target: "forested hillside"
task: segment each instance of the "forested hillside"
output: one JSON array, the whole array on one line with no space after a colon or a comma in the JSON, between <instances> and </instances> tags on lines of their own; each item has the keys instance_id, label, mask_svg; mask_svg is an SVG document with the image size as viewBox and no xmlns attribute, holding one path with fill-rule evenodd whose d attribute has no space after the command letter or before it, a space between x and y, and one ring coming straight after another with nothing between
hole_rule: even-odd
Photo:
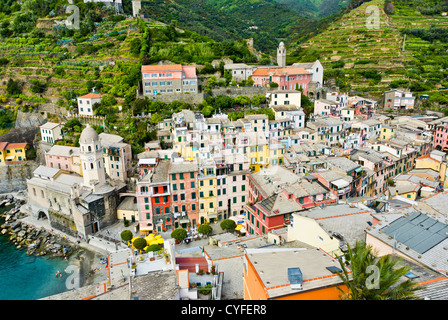
<instances>
[{"instance_id":1,"label":"forested hillside","mask_svg":"<svg viewBox=\"0 0 448 320\"><path fill-rule=\"evenodd\" d=\"M64 115L76 108L77 104L76 97L86 94L94 89L103 95L102 102L95 112L97 116L104 117L104 123L107 129L124 137L137 151L141 150L144 142L154 138L154 131L148 131L148 125L155 124L160 118L167 117L183 108L192 107L177 101L167 104L138 99L136 95L138 85L141 80L141 65L168 61L185 64L197 64L200 77L208 76L215 73L223 74L223 64L212 66L212 60L228 57L238 62L257 62L256 58L249 50L245 42L228 40L221 43L192 31L176 28L176 23L166 25L155 21L145 23L142 19L127 18L100 4L84 4L82 0L74 1L80 10L81 22L79 30L67 28L64 24L57 23L67 17L64 6L67 2L58 0L24 0L21 6L14 1L2 2L0 10L0 128L9 129L13 124L17 111L30 112L39 112L42 106L55 105L48 110L53 111L59 110ZM65 143L72 146L77 144L77 135L70 131L67 135ZM130 117L141 112L154 114L151 119ZM80 129L79 123L70 122L69 127Z\"/></svg>"},{"instance_id":2,"label":"forested hillside","mask_svg":"<svg viewBox=\"0 0 448 320\"><path fill-rule=\"evenodd\" d=\"M448 86L448 17L441 13L448 11L448 1L440 1L400 0L396 1L386 0L359 1L360 5L329 24L326 30L305 42L290 46L290 60L311 61L318 58L326 68L325 76L326 80L333 79L342 90L349 90L379 98L386 89L403 87L412 91L418 95L429 94L429 102L426 103L429 107L448 104L448 94L446 90ZM377 26L367 25L371 22L379 21ZM374 12L378 14L378 20L373 19Z\"/></svg>"}]
</instances>

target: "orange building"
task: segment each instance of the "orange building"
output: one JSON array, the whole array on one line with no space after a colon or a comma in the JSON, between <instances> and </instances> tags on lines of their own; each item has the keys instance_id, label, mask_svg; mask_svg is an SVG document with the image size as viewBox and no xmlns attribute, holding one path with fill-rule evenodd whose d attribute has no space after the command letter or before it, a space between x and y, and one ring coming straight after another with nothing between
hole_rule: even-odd
<instances>
[{"instance_id":1,"label":"orange building","mask_svg":"<svg viewBox=\"0 0 448 320\"><path fill-rule=\"evenodd\" d=\"M346 292L348 291L346 287L340 278L335 272L335 268L340 270L340 266L338 261L320 249L290 248L274 249L262 248L264 249L247 249L244 258L244 273L243 277L244 285L244 300L340 300L341 293L337 287L339 287Z\"/></svg>"}]
</instances>

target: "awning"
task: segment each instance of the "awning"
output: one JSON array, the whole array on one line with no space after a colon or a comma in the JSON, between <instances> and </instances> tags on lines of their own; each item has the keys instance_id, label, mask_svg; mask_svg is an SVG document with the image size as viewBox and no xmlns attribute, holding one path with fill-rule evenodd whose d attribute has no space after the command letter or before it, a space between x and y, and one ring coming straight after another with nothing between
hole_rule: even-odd
<instances>
[{"instance_id":1,"label":"awning","mask_svg":"<svg viewBox=\"0 0 448 320\"><path fill-rule=\"evenodd\" d=\"M187 218L182 218L184 219L180 219L179 221L181 224L188 223L191 221Z\"/></svg>"},{"instance_id":2,"label":"awning","mask_svg":"<svg viewBox=\"0 0 448 320\"><path fill-rule=\"evenodd\" d=\"M4 159L8 160L12 160L16 157L13 155L9 156L8 156Z\"/></svg>"},{"instance_id":3,"label":"awning","mask_svg":"<svg viewBox=\"0 0 448 320\"><path fill-rule=\"evenodd\" d=\"M150 159L140 159L138 163L138 165L147 164L156 164L156 159L152 158L148 158Z\"/></svg>"},{"instance_id":4,"label":"awning","mask_svg":"<svg viewBox=\"0 0 448 320\"><path fill-rule=\"evenodd\" d=\"M206 216L210 219L216 219L217 218L217 214L209 214Z\"/></svg>"},{"instance_id":5,"label":"awning","mask_svg":"<svg viewBox=\"0 0 448 320\"><path fill-rule=\"evenodd\" d=\"M330 182L336 186L336 187L341 188L347 187L350 183L343 179L337 179L337 180Z\"/></svg>"},{"instance_id":6,"label":"awning","mask_svg":"<svg viewBox=\"0 0 448 320\"><path fill-rule=\"evenodd\" d=\"M363 169L360 167L359 167L355 169L355 173L356 171L357 173L362 171Z\"/></svg>"}]
</instances>

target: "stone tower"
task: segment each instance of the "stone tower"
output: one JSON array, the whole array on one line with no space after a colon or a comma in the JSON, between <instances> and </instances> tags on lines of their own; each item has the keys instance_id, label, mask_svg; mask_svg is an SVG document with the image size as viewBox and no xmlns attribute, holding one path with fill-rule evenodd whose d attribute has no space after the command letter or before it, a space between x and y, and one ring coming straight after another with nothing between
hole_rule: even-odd
<instances>
[{"instance_id":1,"label":"stone tower","mask_svg":"<svg viewBox=\"0 0 448 320\"><path fill-rule=\"evenodd\" d=\"M286 65L286 50L285 46L283 42L280 42L279 46L277 50L277 63L279 67L285 67Z\"/></svg>"},{"instance_id":2,"label":"stone tower","mask_svg":"<svg viewBox=\"0 0 448 320\"><path fill-rule=\"evenodd\" d=\"M101 147L98 133L91 127L88 125L82 132L79 140L80 146L80 157L84 180L83 185L92 188L94 192L106 183L105 170L103 160L103 151Z\"/></svg>"}]
</instances>

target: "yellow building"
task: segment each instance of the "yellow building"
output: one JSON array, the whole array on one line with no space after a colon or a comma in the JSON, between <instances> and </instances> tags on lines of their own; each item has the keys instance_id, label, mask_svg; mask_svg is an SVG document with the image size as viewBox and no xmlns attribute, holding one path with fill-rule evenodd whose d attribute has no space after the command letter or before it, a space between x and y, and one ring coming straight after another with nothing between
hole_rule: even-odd
<instances>
[{"instance_id":1,"label":"yellow building","mask_svg":"<svg viewBox=\"0 0 448 320\"><path fill-rule=\"evenodd\" d=\"M201 161L199 166L198 183L199 187L198 188L199 196L198 200L199 206L199 219L201 225L207 222L212 222L216 221L217 217L217 185L216 170L216 166L213 161Z\"/></svg>"},{"instance_id":2,"label":"yellow building","mask_svg":"<svg viewBox=\"0 0 448 320\"><path fill-rule=\"evenodd\" d=\"M0 165L2 165L6 163L6 162L25 161L26 159L26 149L28 149L28 144L26 143L16 143L0 142Z\"/></svg>"},{"instance_id":3,"label":"yellow building","mask_svg":"<svg viewBox=\"0 0 448 320\"><path fill-rule=\"evenodd\" d=\"M394 128L390 126L385 126L383 125L381 129L380 135L379 136L379 140L383 141L384 140L389 140L395 136L395 128Z\"/></svg>"},{"instance_id":4,"label":"yellow building","mask_svg":"<svg viewBox=\"0 0 448 320\"><path fill-rule=\"evenodd\" d=\"M446 179L447 171L446 157L444 153L440 151L434 150L428 155L425 155L415 159L415 169L431 169L439 173L439 180L443 183L443 187L446 188L448 185L448 179Z\"/></svg>"},{"instance_id":5,"label":"yellow building","mask_svg":"<svg viewBox=\"0 0 448 320\"><path fill-rule=\"evenodd\" d=\"M136 197L128 196L130 197L125 197L122 202L118 205L117 210L117 218L120 220L126 220L133 223L133 222L137 222L139 221L139 217L137 199Z\"/></svg>"},{"instance_id":6,"label":"yellow building","mask_svg":"<svg viewBox=\"0 0 448 320\"><path fill-rule=\"evenodd\" d=\"M247 149L248 153L248 157L250 160L250 167L253 173L260 171L260 170L269 166L269 150L268 143L266 137L263 133L253 132L247 132L249 144Z\"/></svg>"},{"instance_id":7,"label":"yellow building","mask_svg":"<svg viewBox=\"0 0 448 320\"><path fill-rule=\"evenodd\" d=\"M282 165L283 163L283 159L284 155L285 147L282 143L270 143L268 146L269 157L268 160L268 165Z\"/></svg>"}]
</instances>

